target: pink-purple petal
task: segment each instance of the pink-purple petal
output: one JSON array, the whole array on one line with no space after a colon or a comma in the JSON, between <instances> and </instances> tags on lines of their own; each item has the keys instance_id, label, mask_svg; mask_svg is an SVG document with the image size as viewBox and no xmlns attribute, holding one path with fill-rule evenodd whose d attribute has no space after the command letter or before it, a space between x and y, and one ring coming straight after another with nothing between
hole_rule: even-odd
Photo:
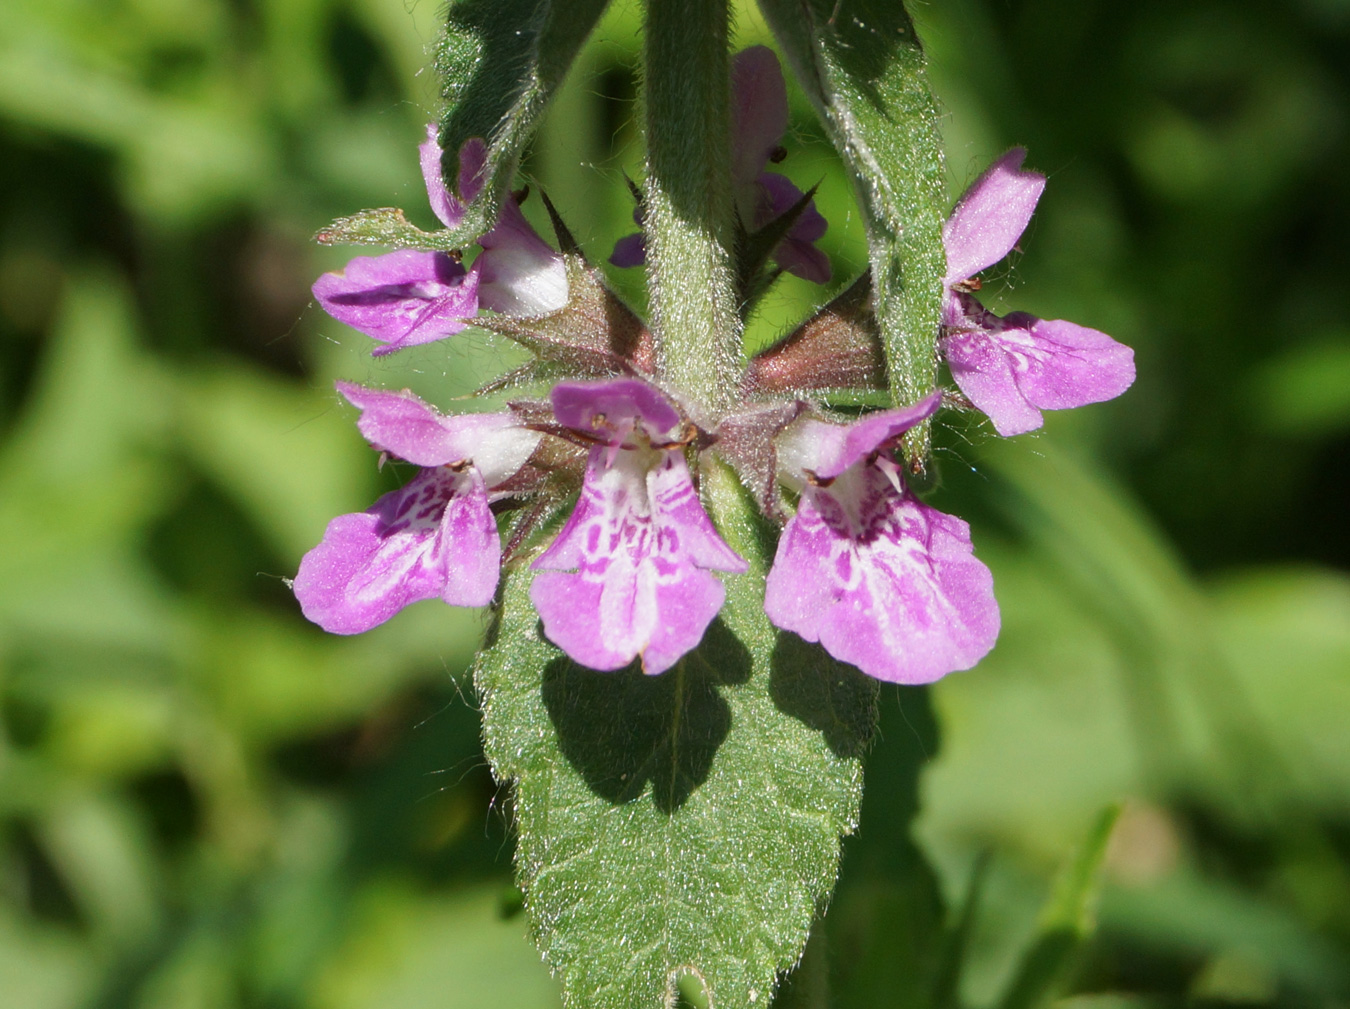
<instances>
[{"instance_id":1,"label":"pink-purple petal","mask_svg":"<svg viewBox=\"0 0 1350 1009\"><path fill-rule=\"evenodd\" d=\"M1105 401L1121 394L1133 383L1135 372L1132 350L1103 333L1062 320L1041 320L1019 312L1002 319L987 314L982 328L954 333L944 340L944 352L955 381L972 403L989 416L999 434L1010 436L1038 428L1042 423L1041 410L1070 408Z\"/></svg>"},{"instance_id":2,"label":"pink-purple petal","mask_svg":"<svg viewBox=\"0 0 1350 1009\"><path fill-rule=\"evenodd\" d=\"M439 531L439 546L442 564L448 573L439 596L450 605L469 607L486 606L492 601L500 573L501 549L500 540L481 475L471 468L465 474L471 482L469 490L457 492L446 503Z\"/></svg>"},{"instance_id":3,"label":"pink-purple petal","mask_svg":"<svg viewBox=\"0 0 1350 1009\"><path fill-rule=\"evenodd\" d=\"M1104 333L1063 320L1043 320L1021 316L1021 326L1006 326L993 335L1013 358L1015 371L1023 360L1026 368L1018 374L1018 386L1029 401L1041 409L1063 409L1109 400L1123 393L1135 381L1134 351Z\"/></svg>"},{"instance_id":4,"label":"pink-purple petal","mask_svg":"<svg viewBox=\"0 0 1350 1009\"><path fill-rule=\"evenodd\" d=\"M827 232L828 224L811 200L801 212L786 235L774 251L775 262L785 271L814 283L826 283L831 277L831 268L828 256L813 245ZM755 184L760 192L759 206L752 229L762 228L793 208L805 193L780 173L764 172L757 177Z\"/></svg>"},{"instance_id":5,"label":"pink-purple petal","mask_svg":"<svg viewBox=\"0 0 1350 1009\"><path fill-rule=\"evenodd\" d=\"M547 571L537 573L531 587L531 598L543 622L547 637L577 663L595 670L608 671L623 668L640 656L645 674L660 675L696 646L725 600L725 589L715 577L694 567L680 568L671 581L660 581L650 566L615 565L608 567L599 579L587 579L575 574Z\"/></svg>"},{"instance_id":6,"label":"pink-purple petal","mask_svg":"<svg viewBox=\"0 0 1350 1009\"><path fill-rule=\"evenodd\" d=\"M832 275L832 270L829 258L822 250L815 248L813 244L796 241L790 233L779 245L774 253L774 259L778 266L786 272L811 282L819 284L826 284Z\"/></svg>"},{"instance_id":7,"label":"pink-purple petal","mask_svg":"<svg viewBox=\"0 0 1350 1009\"><path fill-rule=\"evenodd\" d=\"M646 476L633 452L621 452L614 466L606 466L604 450L597 448L591 452L581 495L575 510L551 547L532 564L539 572L531 586L531 597L550 640L575 660L593 669L606 670L621 668L644 652L661 622L656 582L672 573L659 569L653 558L656 545L655 517L645 490Z\"/></svg>"},{"instance_id":8,"label":"pink-purple petal","mask_svg":"<svg viewBox=\"0 0 1350 1009\"><path fill-rule=\"evenodd\" d=\"M609 260L612 265L621 268L630 268L645 264L645 238L641 232L624 236L616 241Z\"/></svg>"},{"instance_id":9,"label":"pink-purple petal","mask_svg":"<svg viewBox=\"0 0 1350 1009\"><path fill-rule=\"evenodd\" d=\"M426 139L419 147L419 161L430 205L439 220L448 228L455 228L463 218L464 210L463 205L449 193L443 181L442 166L442 151L438 139L438 128L434 122L426 125Z\"/></svg>"},{"instance_id":10,"label":"pink-purple petal","mask_svg":"<svg viewBox=\"0 0 1350 1009\"><path fill-rule=\"evenodd\" d=\"M444 184L444 153L439 144L437 124L429 123L426 127L426 139L419 147L419 161L430 205L438 218L447 228L455 228L461 223L464 213L464 204L472 202L482 190L487 148L481 138L471 138L462 144L459 153L458 181L462 202L449 192Z\"/></svg>"},{"instance_id":11,"label":"pink-purple petal","mask_svg":"<svg viewBox=\"0 0 1350 1009\"><path fill-rule=\"evenodd\" d=\"M472 461L489 488L506 479L526 463L542 435L521 427L511 412L443 415L409 391L391 392L339 381L337 390L363 413L357 423L360 431L375 448L421 466L429 467Z\"/></svg>"},{"instance_id":12,"label":"pink-purple petal","mask_svg":"<svg viewBox=\"0 0 1350 1009\"><path fill-rule=\"evenodd\" d=\"M1008 437L1039 428L1044 421L1040 411L1027 401L1018 386L1009 357L986 330L971 330L950 335L943 342L943 351L955 382L972 404L987 415L999 434Z\"/></svg>"},{"instance_id":13,"label":"pink-purple petal","mask_svg":"<svg viewBox=\"0 0 1350 1009\"><path fill-rule=\"evenodd\" d=\"M471 469L461 472L427 468L400 490L384 495L366 512L339 516L330 522L322 541L303 557L293 588L307 618L334 634L361 633L383 622L410 603L439 596L455 605L478 606L490 602L498 577L500 545L481 478Z\"/></svg>"},{"instance_id":14,"label":"pink-purple petal","mask_svg":"<svg viewBox=\"0 0 1350 1009\"><path fill-rule=\"evenodd\" d=\"M863 463L827 488L809 488L803 493L797 514L785 527L766 586L765 610L773 624L811 641L819 641L830 654L881 680L910 684L931 682L950 672L971 668L992 648L1000 625L989 569L973 557L967 524L921 504L875 464Z\"/></svg>"},{"instance_id":15,"label":"pink-purple petal","mask_svg":"<svg viewBox=\"0 0 1350 1009\"><path fill-rule=\"evenodd\" d=\"M618 669L641 656L644 671L655 676L697 645L725 599L722 584L705 569L746 571L745 562L721 541L698 500L686 464L678 451L665 451L655 466L648 467L648 452L621 449L609 463L610 452L598 446L591 451L581 495L576 508L553 544L535 560L531 596L550 640L579 663L598 670Z\"/></svg>"},{"instance_id":16,"label":"pink-purple petal","mask_svg":"<svg viewBox=\"0 0 1350 1009\"><path fill-rule=\"evenodd\" d=\"M871 413L849 425L830 424L808 418L798 421L780 437L777 447L780 466L798 478L808 475L827 480L837 477L895 438L935 413L941 402L941 392L936 391L911 406Z\"/></svg>"},{"instance_id":17,"label":"pink-purple petal","mask_svg":"<svg viewBox=\"0 0 1350 1009\"><path fill-rule=\"evenodd\" d=\"M832 275L828 255L813 246L826 232L828 224L812 200L806 205L772 254L778 266L787 272L816 283L826 283ZM750 230L760 230L793 208L805 193L780 173L762 172L744 191L754 208L748 222Z\"/></svg>"},{"instance_id":18,"label":"pink-purple petal","mask_svg":"<svg viewBox=\"0 0 1350 1009\"><path fill-rule=\"evenodd\" d=\"M336 389L362 412L357 425L363 436L377 449L423 467L433 467L467 459L460 446L452 444L442 415L409 391L393 392L363 387L352 383L339 382Z\"/></svg>"},{"instance_id":19,"label":"pink-purple petal","mask_svg":"<svg viewBox=\"0 0 1350 1009\"><path fill-rule=\"evenodd\" d=\"M715 528L699 498L683 455L677 451L668 451L661 462L648 474L648 486L655 513L659 518L658 533L660 551L669 556L683 556L690 563L702 569L741 573L748 571L748 563L727 545Z\"/></svg>"},{"instance_id":20,"label":"pink-purple petal","mask_svg":"<svg viewBox=\"0 0 1350 1009\"><path fill-rule=\"evenodd\" d=\"M757 212L751 224L752 230L758 230L792 209L805 196L804 192L785 176L774 172L763 172L754 180L762 195ZM828 231L828 223L816 208L813 200L808 202L788 233L801 241L809 243L819 240Z\"/></svg>"},{"instance_id":21,"label":"pink-purple petal","mask_svg":"<svg viewBox=\"0 0 1350 1009\"><path fill-rule=\"evenodd\" d=\"M780 142L788 122L788 109L785 83L777 56L765 46L752 46L737 53L732 59L731 76L733 137L731 174L733 185L744 186L753 183Z\"/></svg>"},{"instance_id":22,"label":"pink-purple petal","mask_svg":"<svg viewBox=\"0 0 1350 1009\"><path fill-rule=\"evenodd\" d=\"M465 329L478 309L478 278L475 272L466 272L460 264L444 253L404 249L376 257L357 257L348 262L342 273L324 273L313 286L314 295L329 315L384 344L373 352L378 355L443 338Z\"/></svg>"},{"instance_id":23,"label":"pink-purple petal","mask_svg":"<svg viewBox=\"0 0 1350 1009\"><path fill-rule=\"evenodd\" d=\"M554 386L550 396L555 415L560 424L584 432L594 434L605 429L627 432L634 422L641 421L649 434L656 439L669 434L680 424L680 415L663 393L645 382L635 379L619 379L599 382L561 382Z\"/></svg>"},{"instance_id":24,"label":"pink-purple petal","mask_svg":"<svg viewBox=\"0 0 1350 1009\"><path fill-rule=\"evenodd\" d=\"M947 260L947 286L969 278L1003 259L1014 247L1027 226L1046 183L1045 176L1035 172L1019 170L1027 152L1021 148L1014 148L1000 158L971 185L955 206L944 228L944 242Z\"/></svg>"},{"instance_id":25,"label":"pink-purple petal","mask_svg":"<svg viewBox=\"0 0 1350 1009\"><path fill-rule=\"evenodd\" d=\"M658 578L656 585L658 623L641 653L643 670L649 675L656 675L666 671L701 642L707 629L725 602L725 588L715 576L699 568L685 565L675 569L668 578Z\"/></svg>"}]
</instances>

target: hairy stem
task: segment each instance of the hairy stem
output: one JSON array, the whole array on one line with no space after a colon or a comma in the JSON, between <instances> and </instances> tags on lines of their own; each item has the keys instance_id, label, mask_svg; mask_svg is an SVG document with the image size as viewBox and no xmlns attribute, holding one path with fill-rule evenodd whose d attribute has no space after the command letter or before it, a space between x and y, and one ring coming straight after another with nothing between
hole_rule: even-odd
<instances>
[{"instance_id":1,"label":"hairy stem","mask_svg":"<svg viewBox=\"0 0 1350 1009\"><path fill-rule=\"evenodd\" d=\"M742 363L741 325L737 309L732 254L734 208L729 173L729 8L725 0L648 0L644 47L648 169L646 222L648 276L659 373L672 387L711 411L721 411L733 402Z\"/></svg>"}]
</instances>

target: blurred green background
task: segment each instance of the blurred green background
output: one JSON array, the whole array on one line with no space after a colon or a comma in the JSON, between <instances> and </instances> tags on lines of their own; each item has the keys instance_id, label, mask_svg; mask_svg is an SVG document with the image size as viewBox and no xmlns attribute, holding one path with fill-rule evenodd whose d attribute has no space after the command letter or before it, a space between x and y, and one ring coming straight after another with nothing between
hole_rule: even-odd
<instances>
[{"instance_id":1,"label":"blurred green background","mask_svg":"<svg viewBox=\"0 0 1350 1009\"><path fill-rule=\"evenodd\" d=\"M427 60L438 10L425 0L2 0L0 15L0 1001L6 1009L249 1007L336 1009L557 1005L557 991L527 939L510 880L510 810L482 760L467 666L484 616L424 602L360 639L330 638L304 622L284 582L333 514L361 508L407 473L381 473L331 388L335 377L417 390L445 405L516 358L482 332L375 362L367 339L323 316L307 285L351 254L308 243L318 226L363 207L399 204L430 226L413 148L437 104ZM886 689L860 834L846 843L844 878L802 992L843 1005L916 1005L905 971L938 941L926 921L961 903L980 852L992 852L959 988L965 1005L997 1005L1059 868L1108 801L1124 803L1108 853L1097 933L1065 980L1068 1004L1350 1005L1350 328L1343 311L1350 285L1350 4L1343 0L1106 3L1102 0L945 0L917 8L944 108L952 196L1014 142L1051 181L1023 250L986 282L988 304L1091 324L1136 348L1140 380L1120 401L1049 418L1043 432L1004 443L974 423L947 430L938 448L937 505L971 519L978 553L993 567L1006 628L990 659L930 691ZM634 102L639 5L618 0L558 100L526 164L597 262L631 223L623 172L641 176ZM860 270L865 256L846 181L800 94L795 92L786 173L819 191L838 283ZM768 297L749 339L765 342L807 311L821 290L791 279ZM768 40L760 20L742 7L741 43ZM633 272L615 281L640 301Z\"/></svg>"}]
</instances>

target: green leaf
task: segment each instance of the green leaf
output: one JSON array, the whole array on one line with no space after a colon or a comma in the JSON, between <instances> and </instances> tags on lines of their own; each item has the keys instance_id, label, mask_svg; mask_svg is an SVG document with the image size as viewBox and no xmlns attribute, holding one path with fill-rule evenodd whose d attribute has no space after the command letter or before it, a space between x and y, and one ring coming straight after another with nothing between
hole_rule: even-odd
<instances>
[{"instance_id":1,"label":"green leaf","mask_svg":"<svg viewBox=\"0 0 1350 1009\"><path fill-rule=\"evenodd\" d=\"M1057 879L1050 900L1042 911L1036 938L1022 960L1015 977L1001 1003L1001 1009L1028 1009L1045 1004L1054 994L1079 946L1095 929L1094 906L1098 888L1099 873L1113 827L1120 811L1116 804L1103 810L1072 860Z\"/></svg>"},{"instance_id":2,"label":"green leaf","mask_svg":"<svg viewBox=\"0 0 1350 1009\"><path fill-rule=\"evenodd\" d=\"M976 858L961 908L947 935L934 977L932 1003L933 1009L960 1009L960 982L986 879L991 856L991 849L983 849Z\"/></svg>"},{"instance_id":3,"label":"green leaf","mask_svg":"<svg viewBox=\"0 0 1350 1009\"><path fill-rule=\"evenodd\" d=\"M943 163L937 106L926 81L926 60L910 18L900 0L759 0L760 6L797 77L852 172L866 224L876 303L895 402L911 403L930 392L936 383L936 346L945 271ZM928 426L913 428L905 444L910 460L920 462L928 455Z\"/></svg>"},{"instance_id":4,"label":"green leaf","mask_svg":"<svg viewBox=\"0 0 1350 1009\"><path fill-rule=\"evenodd\" d=\"M376 208L361 211L354 215L338 218L314 235L314 241L323 245L347 244L385 246L426 251L454 251L454 246L449 240L449 232L427 232L409 223L400 208Z\"/></svg>"},{"instance_id":5,"label":"green leaf","mask_svg":"<svg viewBox=\"0 0 1350 1009\"><path fill-rule=\"evenodd\" d=\"M430 893L406 880L373 882L364 889L349 920L350 933L319 975L312 1004L320 1009L477 1009L488 1005L515 1009L554 1009L559 999L557 991L525 936L520 918L506 919L500 914L500 885L488 884L446 894Z\"/></svg>"},{"instance_id":6,"label":"green leaf","mask_svg":"<svg viewBox=\"0 0 1350 1009\"><path fill-rule=\"evenodd\" d=\"M939 731L930 703L930 687L883 687L878 742L869 756L868 783L861 809L859 834L847 843L844 867L824 926L825 938L831 952L829 1005L838 1009L933 1009L934 980L944 948L945 910L939 883L923 852L912 840L912 826L920 805L920 777L939 750Z\"/></svg>"},{"instance_id":7,"label":"green leaf","mask_svg":"<svg viewBox=\"0 0 1350 1009\"><path fill-rule=\"evenodd\" d=\"M607 0L457 0L447 9L445 30L438 45L435 61L447 107L441 121L444 177L453 189L459 186L459 148L469 138L482 138L488 146L483 188L453 235L453 242L466 245L491 228L524 148L555 90L607 5Z\"/></svg>"},{"instance_id":8,"label":"green leaf","mask_svg":"<svg viewBox=\"0 0 1350 1009\"><path fill-rule=\"evenodd\" d=\"M718 1009L768 1005L779 976L798 960L813 918L825 903L837 873L841 837L855 828L861 789L861 760L876 719L876 685L853 668L832 661L817 647L775 632L763 614L763 580L768 551L761 524L729 470L705 467L703 482L724 536L751 564L751 573L726 578L727 603L698 648L662 676L646 677L636 667L604 674L579 667L543 640L528 595L528 569L510 576L491 641L475 669L483 710L486 753L498 778L513 781L519 839L517 867L533 932L570 1005L620 1009L668 1005L681 975L696 975Z\"/></svg>"},{"instance_id":9,"label":"green leaf","mask_svg":"<svg viewBox=\"0 0 1350 1009\"><path fill-rule=\"evenodd\" d=\"M1256 418L1267 430L1280 435L1309 438L1322 437L1345 431L1350 425L1350 329L1336 327L1320 333L1307 343L1292 348L1253 370L1249 383L1251 399L1256 410Z\"/></svg>"}]
</instances>

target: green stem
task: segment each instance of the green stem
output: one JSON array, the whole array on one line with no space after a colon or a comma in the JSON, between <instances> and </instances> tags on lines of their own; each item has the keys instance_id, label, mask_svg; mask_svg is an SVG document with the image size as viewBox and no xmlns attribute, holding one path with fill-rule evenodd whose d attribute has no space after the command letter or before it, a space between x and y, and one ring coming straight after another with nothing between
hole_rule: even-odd
<instances>
[{"instance_id":1,"label":"green stem","mask_svg":"<svg viewBox=\"0 0 1350 1009\"><path fill-rule=\"evenodd\" d=\"M894 403L909 406L934 390L937 377L937 339L941 315L946 254L941 240L944 216L944 177L938 106L927 85L925 56L903 0L758 0L795 73L852 173L868 237L875 309L883 340ZM929 454L929 424L926 420L905 434L905 454L913 472L923 471Z\"/></svg>"},{"instance_id":2,"label":"green stem","mask_svg":"<svg viewBox=\"0 0 1350 1009\"><path fill-rule=\"evenodd\" d=\"M653 329L657 339L658 372L663 380L715 414L734 402L743 359L732 255L734 208L729 175L730 115L728 38L731 24L727 0L648 0L644 45L648 166L645 227Z\"/></svg>"}]
</instances>

